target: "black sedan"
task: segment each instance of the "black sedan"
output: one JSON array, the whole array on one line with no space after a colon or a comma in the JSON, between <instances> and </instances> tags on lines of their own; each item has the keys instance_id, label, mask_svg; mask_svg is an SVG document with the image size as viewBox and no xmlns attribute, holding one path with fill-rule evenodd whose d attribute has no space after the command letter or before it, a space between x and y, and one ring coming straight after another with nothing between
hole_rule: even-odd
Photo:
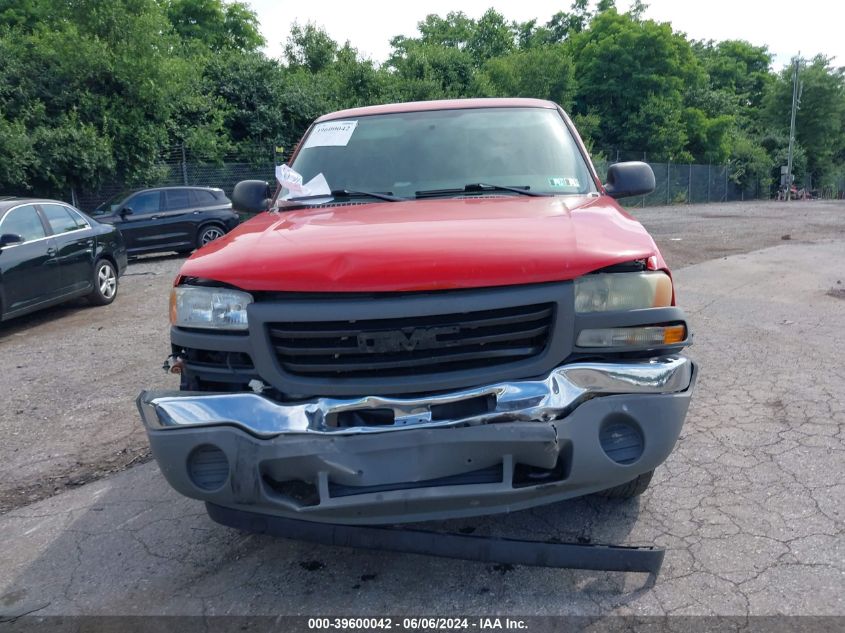
<instances>
[{"instance_id":1,"label":"black sedan","mask_svg":"<svg viewBox=\"0 0 845 633\"><path fill-rule=\"evenodd\" d=\"M114 301L118 288L118 279L127 266L127 253L121 234L113 227L99 223L66 203L41 199L1 198L0 203L0 321L8 319L79 297L86 297L94 305L106 305Z\"/></svg>"},{"instance_id":2,"label":"black sedan","mask_svg":"<svg viewBox=\"0 0 845 633\"><path fill-rule=\"evenodd\" d=\"M232 210L231 202L221 189L204 187L163 187L121 193L100 205L91 215L100 222L112 224L120 230L125 240L130 255L172 251L187 253L220 237L235 227L239 220L237 213Z\"/></svg>"}]
</instances>

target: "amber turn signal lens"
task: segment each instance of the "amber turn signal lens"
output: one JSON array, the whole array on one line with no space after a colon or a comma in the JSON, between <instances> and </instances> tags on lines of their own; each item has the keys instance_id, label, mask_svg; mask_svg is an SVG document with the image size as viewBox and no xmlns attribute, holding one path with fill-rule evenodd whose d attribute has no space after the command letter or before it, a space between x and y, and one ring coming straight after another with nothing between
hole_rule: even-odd
<instances>
[{"instance_id":1,"label":"amber turn signal lens","mask_svg":"<svg viewBox=\"0 0 845 633\"><path fill-rule=\"evenodd\" d=\"M171 289L169 304L169 313L170 321L171 325L175 325L177 321L177 300L175 288Z\"/></svg>"},{"instance_id":2,"label":"amber turn signal lens","mask_svg":"<svg viewBox=\"0 0 845 633\"><path fill-rule=\"evenodd\" d=\"M686 327L683 325L675 325L671 326L666 326L664 329L663 344L676 344L684 341L686 337Z\"/></svg>"}]
</instances>

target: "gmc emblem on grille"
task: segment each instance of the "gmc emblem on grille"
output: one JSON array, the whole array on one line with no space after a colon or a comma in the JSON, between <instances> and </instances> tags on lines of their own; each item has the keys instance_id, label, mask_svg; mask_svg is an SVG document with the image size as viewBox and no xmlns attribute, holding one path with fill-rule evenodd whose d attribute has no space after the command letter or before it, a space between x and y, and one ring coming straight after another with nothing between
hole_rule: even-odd
<instances>
[{"instance_id":1,"label":"gmc emblem on grille","mask_svg":"<svg viewBox=\"0 0 845 633\"><path fill-rule=\"evenodd\" d=\"M438 336L457 333L461 330L457 325L449 327L415 328L405 328L398 330L360 333L357 337L358 349L363 352L376 353L384 353L430 349L448 346L449 343L438 340Z\"/></svg>"}]
</instances>

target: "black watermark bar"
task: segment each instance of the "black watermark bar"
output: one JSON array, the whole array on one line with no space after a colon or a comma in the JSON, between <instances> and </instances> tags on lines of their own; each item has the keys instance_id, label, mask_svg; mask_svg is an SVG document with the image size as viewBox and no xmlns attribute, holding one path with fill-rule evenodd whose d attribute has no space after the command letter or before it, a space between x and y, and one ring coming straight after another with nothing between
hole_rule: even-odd
<instances>
[{"instance_id":1,"label":"black watermark bar","mask_svg":"<svg viewBox=\"0 0 845 633\"><path fill-rule=\"evenodd\" d=\"M507 564L604 571L635 572L657 574L661 567L665 552L661 548L536 541L429 531L393 527L326 524L238 511L207 503L208 514L214 521L230 527L287 538L329 545L418 554L466 560Z\"/></svg>"},{"instance_id":2,"label":"black watermark bar","mask_svg":"<svg viewBox=\"0 0 845 633\"><path fill-rule=\"evenodd\" d=\"M531 616L497 615L439 616L434 615L392 616L365 615L281 616L28 616L9 619L0 614L0 631L12 633L200 633L307 633L315 631L375 632L386 631L416 632L455 631L498 631L589 633L838 633L845 630L845 616L595 616Z\"/></svg>"}]
</instances>

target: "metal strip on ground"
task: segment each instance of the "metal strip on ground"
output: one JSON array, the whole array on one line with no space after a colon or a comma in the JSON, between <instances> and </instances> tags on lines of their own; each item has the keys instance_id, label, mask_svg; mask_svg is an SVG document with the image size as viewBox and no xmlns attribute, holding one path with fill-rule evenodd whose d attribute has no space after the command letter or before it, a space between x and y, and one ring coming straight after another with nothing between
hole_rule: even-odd
<instances>
[{"instance_id":1,"label":"metal strip on ground","mask_svg":"<svg viewBox=\"0 0 845 633\"><path fill-rule=\"evenodd\" d=\"M281 537L330 545L373 550L391 551L494 563L603 571L639 572L653 574L659 573L666 552L662 548L537 541L470 535L391 527L326 524L246 512L206 503L209 516L215 521L229 527Z\"/></svg>"}]
</instances>

